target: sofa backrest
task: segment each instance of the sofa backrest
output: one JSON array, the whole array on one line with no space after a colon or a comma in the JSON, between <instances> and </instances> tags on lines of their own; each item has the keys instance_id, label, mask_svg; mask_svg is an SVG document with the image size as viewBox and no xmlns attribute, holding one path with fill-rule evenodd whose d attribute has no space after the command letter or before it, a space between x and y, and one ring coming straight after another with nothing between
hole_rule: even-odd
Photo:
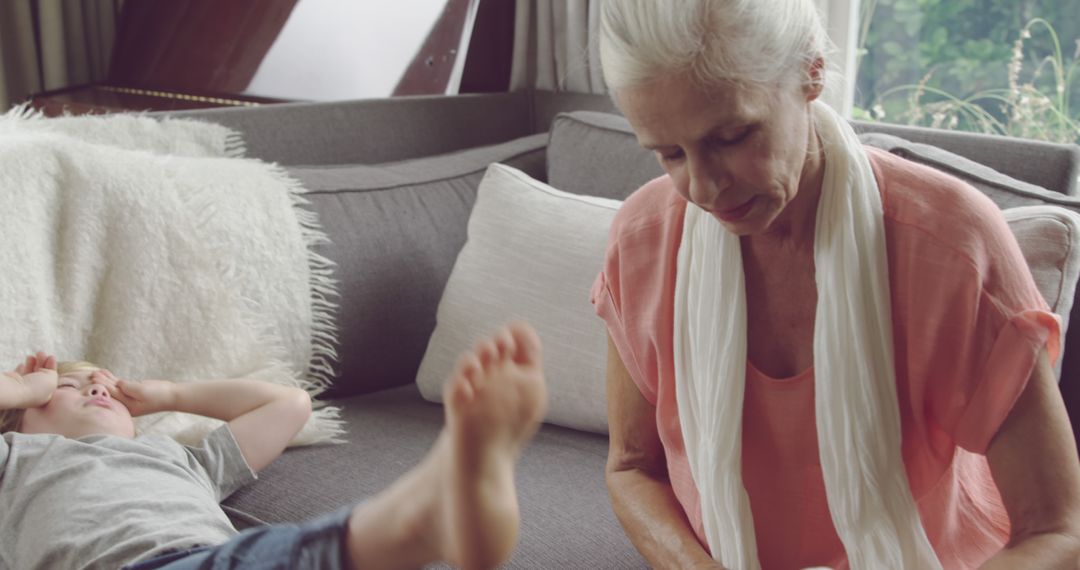
<instances>
[{"instance_id":1,"label":"sofa backrest","mask_svg":"<svg viewBox=\"0 0 1080 570\"><path fill-rule=\"evenodd\" d=\"M294 103L245 108L229 108L161 113L156 115L203 120L218 123L243 133L247 157L289 165L375 164L435 155L503 142L535 133L531 119L532 99L527 92L449 96L423 96L313 103Z\"/></svg>"},{"instance_id":2,"label":"sofa backrest","mask_svg":"<svg viewBox=\"0 0 1080 570\"><path fill-rule=\"evenodd\" d=\"M499 162L513 166L536 178L543 178L546 136L542 134L451 153L383 164L293 165L285 169L309 191L305 196L330 241L317 245L317 252L337 263L334 277L339 283L337 322L339 344L335 383L326 397L345 397L413 382L435 324L436 310L453 265L466 239L466 229L479 185L490 163Z\"/></svg>"},{"instance_id":3,"label":"sofa backrest","mask_svg":"<svg viewBox=\"0 0 1080 570\"><path fill-rule=\"evenodd\" d=\"M652 153L640 148L626 118L609 113L585 111L558 114L552 122L547 153L547 180L552 186L571 192L623 199L645 182L664 173ZM1080 215L1080 197L1067 196L1005 175L994 168L998 163L1015 166L1020 162L1028 162L1023 170L1029 174L1054 167L1073 173L1079 156L1065 145L1050 145L1014 139L992 140L994 153L985 156L987 163L979 164L931 144L914 143L895 136L875 133L872 124L859 124L862 142L948 172L968 182L988 195L1002 208L1048 204L1068 209ZM1080 419L1080 298L1080 291L1074 291L1068 320L1074 325L1068 328L1060 370L1061 388L1074 423L1074 433L1080 434L1075 421ZM974 135L969 141L963 133L944 133L941 141L934 139L932 130L920 129L920 139L929 143L962 144L963 148L974 147L987 137ZM1042 179L1060 181L1064 175L1059 172L1043 174ZM1046 162L1032 154L1034 148L1049 152ZM1080 235L1073 244L1080 244Z\"/></svg>"},{"instance_id":4,"label":"sofa backrest","mask_svg":"<svg viewBox=\"0 0 1080 570\"><path fill-rule=\"evenodd\" d=\"M1062 194L1080 197L1080 146L1045 142L1027 139L917 127L853 121L852 124L857 133L874 133L894 136L911 143L932 145L969 160L992 168L1000 174Z\"/></svg>"},{"instance_id":5,"label":"sofa backrest","mask_svg":"<svg viewBox=\"0 0 1080 570\"><path fill-rule=\"evenodd\" d=\"M931 144L974 162L990 166L1000 173L1012 178L1066 195L1080 196L1080 146L1073 144L1058 144L1018 138L900 125L859 121L851 121L857 133L879 133L899 137L909 142ZM531 93L530 103L535 133L547 130L561 112L594 111L618 115L619 111L609 95L554 92L540 90Z\"/></svg>"}]
</instances>

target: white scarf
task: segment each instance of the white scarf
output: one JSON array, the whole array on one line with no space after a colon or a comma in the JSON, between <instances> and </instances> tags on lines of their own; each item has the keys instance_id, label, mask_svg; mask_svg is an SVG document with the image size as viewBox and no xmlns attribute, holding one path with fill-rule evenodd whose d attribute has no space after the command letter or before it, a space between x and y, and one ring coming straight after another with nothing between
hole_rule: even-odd
<instances>
[{"instance_id":1,"label":"white scarf","mask_svg":"<svg viewBox=\"0 0 1080 570\"><path fill-rule=\"evenodd\" d=\"M813 345L817 430L820 458L830 512L852 569L940 569L911 494L901 454L901 432L893 360L891 310L882 202L868 159L851 127L825 104L816 101L811 105L826 160L823 187L817 213L814 252L818 298ZM689 203L679 253L675 295L674 336L676 395L687 458L701 498L703 525L713 557L731 570L757 570L759 565L750 503L741 478L742 417L747 355L747 317L740 238L726 230L711 216Z\"/></svg>"}]
</instances>

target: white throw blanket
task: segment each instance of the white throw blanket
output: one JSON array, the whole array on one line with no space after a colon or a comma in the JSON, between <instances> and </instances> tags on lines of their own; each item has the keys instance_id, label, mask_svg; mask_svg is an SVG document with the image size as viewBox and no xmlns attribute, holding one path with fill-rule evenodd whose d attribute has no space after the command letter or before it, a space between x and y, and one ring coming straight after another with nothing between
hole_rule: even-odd
<instances>
[{"instance_id":1,"label":"white throw blanket","mask_svg":"<svg viewBox=\"0 0 1080 570\"><path fill-rule=\"evenodd\" d=\"M36 350L52 351L62 360L88 360L112 370L120 377L183 380L248 377L305 388L315 394L329 385L334 344L332 264L310 248L324 238L312 213L298 209L303 191L276 166L240 157L244 150L238 134L210 123L131 116L42 118L20 107L0 117L0 237L0 364L12 367L26 354ZM187 442L198 438L218 422L172 412L139 419L140 431L168 434ZM331 441L341 432L338 409L319 408L293 444Z\"/></svg>"},{"instance_id":2,"label":"white throw blanket","mask_svg":"<svg viewBox=\"0 0 1080 570\"><path fill-rule=\"evenodd\" d=\"M893 361L892 329L887 259L881 198L867 158L851 127L822 102L813 103L814 117L825 155L824 185L817 214L814 256L818 297L813 346L815 373L815 409L820 458L831 516L853 569L941 569L928 540L908 484L901 453L901 433ZM759 565L751 508L742 480L742 416L747 354L745 285L739 237L723 229L719 222L693 205L687 205L676 283L674 338L677 404L690 469L701 497L703 526L714 558L733 570L758 569Z\"/></svg>"}]
</instances>

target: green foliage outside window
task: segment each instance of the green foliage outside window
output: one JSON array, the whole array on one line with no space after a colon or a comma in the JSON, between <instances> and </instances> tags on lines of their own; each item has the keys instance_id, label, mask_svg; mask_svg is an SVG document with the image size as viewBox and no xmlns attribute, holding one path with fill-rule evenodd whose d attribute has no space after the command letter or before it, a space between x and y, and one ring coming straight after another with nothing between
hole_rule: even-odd
<instances>
[{"instance_id":1,"label":"green foliage outside window","mask_svg":"<svg viewBox=\"0 0 1080 570\"><path fill-rule=\"evenodd\" d=\"M1080 143L1080 0L863 0L855 118L1027 137L1063 143Z\"/></svg>"}]
</instances>

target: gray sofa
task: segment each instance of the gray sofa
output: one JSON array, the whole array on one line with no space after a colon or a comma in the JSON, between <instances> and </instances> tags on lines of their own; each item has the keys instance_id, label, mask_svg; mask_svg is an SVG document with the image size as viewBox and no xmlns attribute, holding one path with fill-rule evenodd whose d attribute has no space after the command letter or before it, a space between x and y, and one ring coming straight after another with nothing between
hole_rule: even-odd
<instances>
[{"instance_id":1,"label":"gray sofa","mask_svg":"<svg viewBox=\"0 0 1080 570\"><path fill-rule=\"evenodd\" d=\"M299 520L368 498L416 463L434 441L442 422L442 407L423 400L413 382L435 323L436 308L457 254L465 241L465 230L476 188L489 162L505 162L564 191L621 199L661 171L650 155L637 147L624 119L616 115L606 97L526 92L516 93L290 105L180 113L234 127L244 133L249 156L280 163L312 190L309 198L331 240L321 252L337 262L341 293L339 374L334 389L324 397L343 408L348 428L348 444L292 449L263 472L259 481L235 494L224 504L239 526ZM519 546L508 568L632 568L646 565L624 535L610 507L603 477L607 437L545 424L522 458L518 479L523 521ZM1004 206L1054 203L1080 213L1080 148L922 129L855 124L868 143L963 176ZM1060 384L1074 419L1080 414L1080 324L1069 329ZM1072 323L1080 322L1080 302L1072 306Z\"/></svg>"}]
</instances>

